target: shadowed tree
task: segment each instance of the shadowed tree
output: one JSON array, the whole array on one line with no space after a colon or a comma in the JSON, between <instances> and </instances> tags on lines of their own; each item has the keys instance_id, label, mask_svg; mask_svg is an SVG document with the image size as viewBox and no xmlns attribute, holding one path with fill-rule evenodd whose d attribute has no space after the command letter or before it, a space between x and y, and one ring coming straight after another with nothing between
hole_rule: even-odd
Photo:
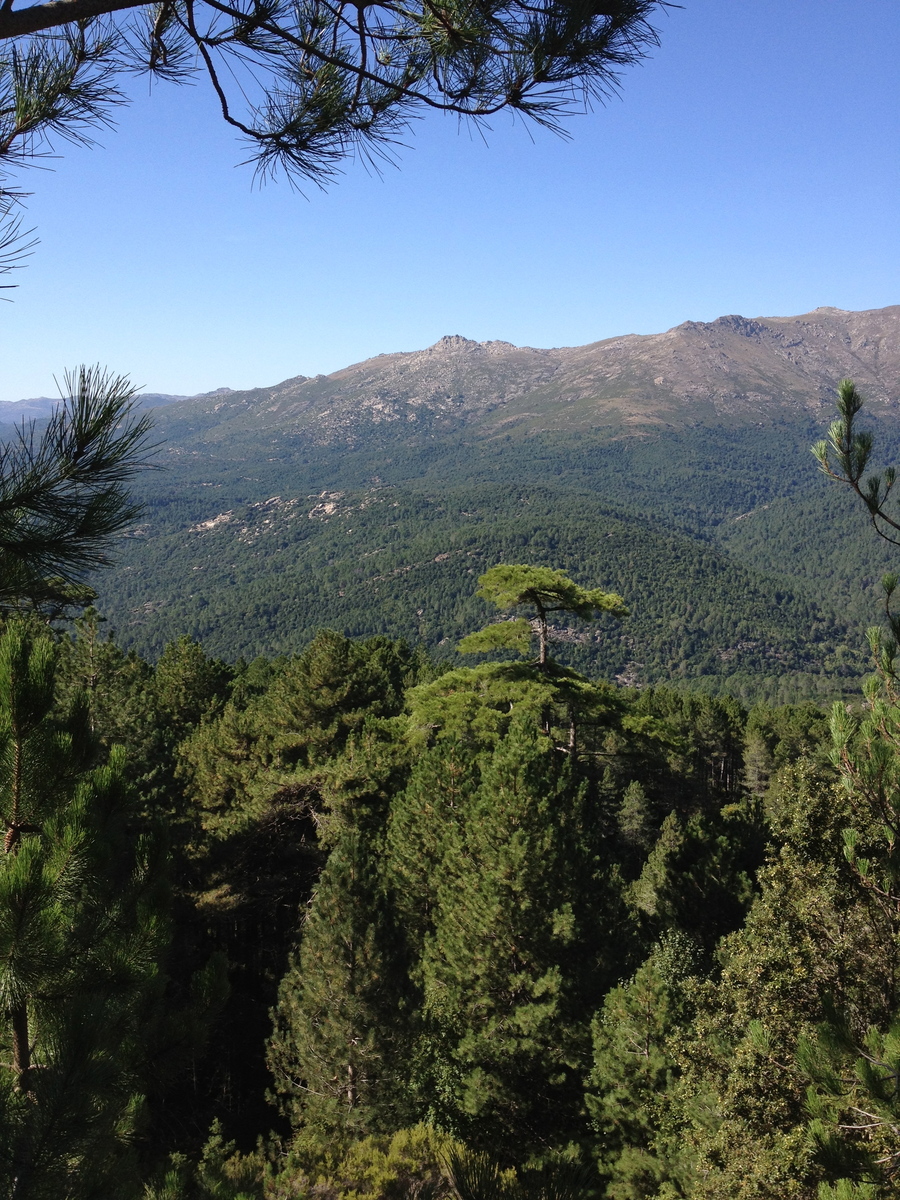
<instances>
[{"instance_id":1,"label":"shadowed tree","mask_svg":"<svg viewBox=\"0 0 900 1200\"><path fill-rule=\"evenodd\" d=\"M32 1200L65 1196L73 1200L111 1194L127 1196L138 1191L133 1137L141 1106L139 1080L158 983L157 961L166 938L159 916L161 879L153 844L135 831L131 799L123 778L121 754L113 750L107 765L89 771L94 749L83 709L63 723L50 718L54 699L54 650L49 636L30 633L20 621L12 621L0 641L0 812L6 831L0 867L0 1184L9 1198Z\"/></svg>"}]
</instances>

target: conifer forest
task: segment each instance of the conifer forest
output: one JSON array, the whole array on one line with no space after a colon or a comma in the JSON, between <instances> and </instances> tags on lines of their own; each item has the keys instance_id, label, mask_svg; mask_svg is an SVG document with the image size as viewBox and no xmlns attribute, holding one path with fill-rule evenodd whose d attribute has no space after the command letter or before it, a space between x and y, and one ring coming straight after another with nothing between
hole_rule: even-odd
<instances>
[{"instance_id":1,"label":"conifer forest","mask_svg":"<svg viewBox=\"0 0 900 1200\"><path fill-rule=\"evenodd\" d=\"M658 683L635 687L577 669L560 658L560 631L582 623L611 631L627 620L633 599L558 566L503 561L470 578L489 618L466 634L453 661L386 633L357 638L324 627L293 653L227 661L182 634L151 661L106 632L101 568L115 536L137 519L131 488L152 436L124 381L83 370L44 431L8 441L0 454L0 802L6 833L0 868L0 1188L15 1200L762 1200L888 1200L900 1185L900 705L894 575L884 576L884 628L869 631L872 670L858 693L824 707L812 699L773 705ZM892 473L870 474L871 436L858 428L861 397L845 380L837 418L815 452L831 484L858 494L859 515L893 538Z\"/></svg>"},{"instance_id":2,"label":"conifer forest","mask_svg":"<svg viewBox=\"0 0 900 1200\"><path fill-rule=\"evenodd\" d=\"M897 3L676 0L0 0L0 296L4 332L0 436L0 1200L900 1200L900 310L897 275ZM54 365L81 360L127 364L136 383L97 364L50 379Z\"/></svg>"}]
</instances>

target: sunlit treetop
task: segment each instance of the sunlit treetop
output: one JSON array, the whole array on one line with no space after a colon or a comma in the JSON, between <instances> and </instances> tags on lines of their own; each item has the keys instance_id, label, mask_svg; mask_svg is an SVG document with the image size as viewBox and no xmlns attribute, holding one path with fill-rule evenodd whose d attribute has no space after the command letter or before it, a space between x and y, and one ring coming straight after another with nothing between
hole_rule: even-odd
<instances>
[{"instance_id":1,"label":"sunlit treetop","mask_svg":"<svg viewBox=\"0 0 900 1200\"><path fill-rule=\"evenodd\" d=\"M511 564L498 564L480 576L477 594L506 612L524 608L529 610L529 619L524 617L490 626L462 640L459 648L464 654L501 649L514 649L527 654L533 631L539 638L539 665L544 668L548 662L547 649L550 639L549 620L552 613L566 612L583 619L591 619L602 612L621 618L629 614L622 596L598 588L592 589L583 588L572 580L565 571L550 568Z\"/></svg>"}]
</instances>

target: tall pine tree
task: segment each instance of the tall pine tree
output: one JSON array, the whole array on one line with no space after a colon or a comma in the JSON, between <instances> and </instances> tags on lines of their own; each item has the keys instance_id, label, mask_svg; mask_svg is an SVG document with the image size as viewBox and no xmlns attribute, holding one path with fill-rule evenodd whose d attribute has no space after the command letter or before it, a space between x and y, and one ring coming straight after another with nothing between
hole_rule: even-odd
<instances>
[{"instance_id":1,"label":"tall pine tree","mask_svg":"<svg viewBox=\"0 0 900 1200\"><path fill-rule=\"evenodd\" d=\"M66 722L54 721L54 648L47 634L13 621L0 638L0 815L5 825L4 852L0 858L0 1176L6 1194L19 1200L128 1194L138 1186L132 1142L141 1105L142 1031L159 988L157 963L166 932L160 918L160 877L152 843L135 828L133 802L125 783L121 753L114 749L105 765L93 768L94 746L82 704Z\"/></svg>"},{"instance_id":2,"label":"tall pine tree","mask_svg":"<svg viewBox=\"0 0 900 1200\"><path fill-rule=\"evenodd\" d=\"M569 755L562 754L529 712L521 712L494 747L469 760L474 774L466 787L458 775L465 751L441 744L449 765L443 783L434 778L430 805L422 804L422 780L413 779L403 800L418 796L418 827L402 799L397 806L405 826L392 828L391 848L395 866L409 878L417 849L434 863L419 903L428 916L422 927L413 974L422 994L417 1059L419 1103L439 1124L515 1163L576 1138L581 1127L581 1080L588 1053L591 998L601 994L622 943L617 888L602 857L602 836L587 782L581 781ZM444 835L433 845L433 828L442 822Z\"/></svg>"}]
</instances>

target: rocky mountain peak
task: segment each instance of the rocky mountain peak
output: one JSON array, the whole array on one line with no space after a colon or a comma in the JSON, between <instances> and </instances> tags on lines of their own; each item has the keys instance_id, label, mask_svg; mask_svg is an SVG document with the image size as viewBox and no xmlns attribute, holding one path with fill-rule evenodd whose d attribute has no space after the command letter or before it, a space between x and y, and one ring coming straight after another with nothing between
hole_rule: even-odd
<instances>
[{"instance_id":1,"label":"rocky mountain peak","mask_svg":"<svg viewBox=\"0 0 900 1200\"><path fill-rule=\"evenodd\" d=\"M478 342L472 339L467 338L461 335L456 334L454 335L444 335L432 346L428 348L433 351L467 349L473 349L479 346Z\"/></svg>"},{"instance_id":2,"label":"rocky mountain peak","mask_svg":"<svg viewBox=\"0 0 900 1200\"><path fill-rule=\"evenodd\" d=\"M369 436L432 437L467 427L476 436L491 437L519 426L524 431L613 429L648 430L697 424L743 424L813 415L833 406L836 384L844 377L854 378L869 403L890 412L899 409L896 379L900 378L900 306L866 312L845 312L827 307L795 317L751 318L729 313L709 322L688 321L662 334L622 336L579 347L535 349L497 340L480 342L457 334L445 336L427 349L378 356L309 381L300 376L277 385L167 406L167 427L191 414L191 436L225 444L235 437L298 436L312 444L362 445Z\"/></svg>"},{"instance_id":3,"label":"rocky mountain peak","mask_svg":"<svg viewBox=\"0 0 900 1200\"><path fill-rule=\"evenodd\" d=\"M490 354L501 354L522 349L511 343L501 340L491 340L480 342L457 334L444 336L432 346L427 349L424 353L461 351L465 353Z\"/></svg>"}]
</instances>

